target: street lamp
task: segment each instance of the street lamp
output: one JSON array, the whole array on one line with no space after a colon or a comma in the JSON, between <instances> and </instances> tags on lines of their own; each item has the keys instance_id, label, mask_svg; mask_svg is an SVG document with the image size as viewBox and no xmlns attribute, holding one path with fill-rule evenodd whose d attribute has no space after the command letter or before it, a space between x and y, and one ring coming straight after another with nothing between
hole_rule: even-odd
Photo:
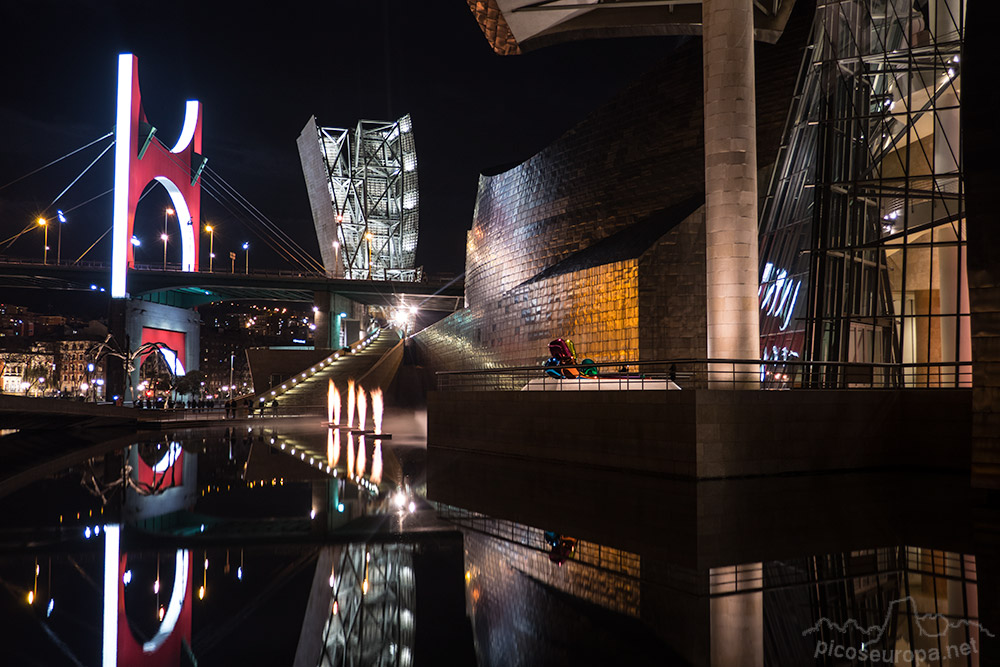
<instances>
[{"instance_id":1,"label":"street lamp","mask_svg":"<svg viewBox=\"0 0 1000 667\"><path fill-rule=\"evenodd\" d=\"M47 237L47 230L48 232L47 222L45 219L40 217L37 221L38 225L42 226L44 231L43 264L47 264L47 254L48 250Z\"/></svg>"},{"instance_id":2,"label":"street lamp","mask_svg":"<svg viewBox=\"0 0 1000 667\"><path fill-rule=\"evenodd\" d=\"M210 225L206 225L205 230L209 233L210 237L210 253L209 257L210 261L209 266L209 273L213 272L214 248L214 228Z\"/></svg>"},{"instance_id":3,"label":"street lamp","mask_svg":"<svg viewBox=\"0 0 1000 667\"><path fill-rule=\"evenodd\" d=\"M161 234L161 239L163 243L163 270L166 270L167 246L169 236L165 233Z\"/></svg>"},{"instance_id":4,"label":"street lamp","mask_svg":"<svg viewBox=\"0 0 1000 667\"><path fill-rule=\"evenodd\" d=\"M67 220L62 210L57 210L57 216L60 224L59 229L57 247L57 264L61 264L61 234L62 224L66 224Z\"/></svg>"},{"instance_id":5,"label":"street lamp","mask_svg":"<svg viewBox=\"0 0 1000 667\"><path fill-rule=\"evenodd\" d=\"M244 242L242 246L245 252L245 262L246 260L245 269L245 273L248 274L249 272L249 242Z\"/></svg>"},{"instance_id":6,"label":"street lamp","mask_svg":"<svg viewBox=\"0 0 1000 667\"><path fill-rule=\"evenodd\" d=\"M174 209L167 207L164 212L164 228L163 233L166 234L168 233L168 216L173 215L174 213Z\"/></svg>"},{"instance_id":7,"label":"street lamp","mask_svg":"<svg viewBox=\"0 0 1000 667\"><path fill-rule=\"evenodd\" d=\"M367 231L363 237L367 240L368 248L368 279L371 280L372 278L372 242L374 237L371 231Z\"/></svg>"}]
</instances>

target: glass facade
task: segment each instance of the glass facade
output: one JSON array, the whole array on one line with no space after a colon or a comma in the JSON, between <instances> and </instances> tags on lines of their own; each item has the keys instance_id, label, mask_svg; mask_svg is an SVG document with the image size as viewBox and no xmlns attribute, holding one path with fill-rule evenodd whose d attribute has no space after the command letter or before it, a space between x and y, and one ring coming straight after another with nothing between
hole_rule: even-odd
<instances>
[{"instance_id":1,"label":"glass facade","mask_svg":"<svg viewBox=\"0 0 1000 667\"><path fill-rule=\"evenodd\" d=\"M780 153L764 206L761 225L761 345L763 360L805 360L839 362L802 377L776 365L767 366L771 382L858 386L874 384L904 386L950 386L971 384L971 356L960 116L961 66L965 9L963 0L875 0L860 2L836 0L819 2Z\"/></svg>"}]
</instances>

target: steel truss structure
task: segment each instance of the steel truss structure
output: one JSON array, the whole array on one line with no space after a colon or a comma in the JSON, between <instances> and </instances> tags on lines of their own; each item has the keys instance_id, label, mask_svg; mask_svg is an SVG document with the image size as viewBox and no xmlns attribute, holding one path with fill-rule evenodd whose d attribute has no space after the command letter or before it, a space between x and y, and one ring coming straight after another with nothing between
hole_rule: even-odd
<instances>
[{"instance_id":1,"label":"steel truss structure","mask_svg":"<svg viewBox=\"0 0 1000 667\"><path fill-rule=\"evenodd\" d=\"M414 265L418 236L418 202L417 161L410 117L406 115L394 122L362 120L352 129L317 127L316 132L325 172L322 179L327 185L327 202L311 201L315 215L318 205L327 210L332 203L333 233L322 229L317 219L317 230L327 270L350 279L408 281L420 281L422 270ZM322 198L324 194L310 190L310 199ZM307 159L303 155L303 166L307 170ZM300 145L300 151L313 149Z\"/></svg>"},{"instance_id":2,"label":"steel truss structure","mask_svg":"<svg viewBox=\"0 0 1000 667\"><path fill-rule=\"evenodd\" d=\"M334 564L331 580L333 603L323 631L323 651L318 664L322 667L348 667L363 666L408 667L413 664L415 635L415 578L413 568L413 544L351 544L335 551Z\"/></svg>"},{"instance_id":3,"label":"steel truss structure","mask_svg":"<svg viewBox=\"0 0 1000 667\"><path fill-rule=\"evenodd\" d=\"M947 364L948 372L885 369L893 378L871 378L871 370L853 375L842 367L810 378L792 378L775 364L767 364L771 382L806 381L835 386L880 384L939 386L971 383L971 341L966 270L966 240L960 121L961 63L965 14L964 0L820 0L781 148L761 218L761 268L760 299L763 360L802 359L820 361Z\"/></svg>"}]
</instances>

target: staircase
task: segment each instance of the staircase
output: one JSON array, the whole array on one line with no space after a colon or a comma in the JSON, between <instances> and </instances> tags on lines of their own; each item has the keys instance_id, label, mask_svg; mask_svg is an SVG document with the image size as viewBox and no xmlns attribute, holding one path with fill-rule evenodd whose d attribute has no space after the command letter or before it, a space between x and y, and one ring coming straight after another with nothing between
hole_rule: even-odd
<instances>
[{"instance_id":1,"label":"staircase","mask_svg":"<svg viewBox=\"0 0 1000 667\"><path fill-rule=\"evenodd\" d=\"M399 335L393 329L384 329L362 349L348 354L341 353L337 359L332 356L325 361L300 371L281 386L276 387L260 395L268 407L276 397L282 413L287 414L291 412L326 414L328 386L331 379L337 384L342 396L346 395L348 379L354 379L369 389L376 386L386 386L394 374L402 358L402 347L396 348L400 341ZM262 405L258 398L257 404Z\"/></svg>"}]
</instances>

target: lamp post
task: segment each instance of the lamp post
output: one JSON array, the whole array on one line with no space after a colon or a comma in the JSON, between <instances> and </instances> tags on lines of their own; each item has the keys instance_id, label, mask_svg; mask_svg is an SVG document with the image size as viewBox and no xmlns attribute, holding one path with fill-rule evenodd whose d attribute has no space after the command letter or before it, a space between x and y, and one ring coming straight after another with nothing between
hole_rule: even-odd
<instances>
[{"instance_id":1,"label":"lamp post","mask_svg":"<svg viewBox=\"0 0 1000 667\"><path fill-rule=\"evenodd\" d=\"M43 228L44 233L43 248L43 264L47 264L47 254L48 250L47 237L47 230L48 232L47 222L45 219L40 217L37 221L39 225Z\"/></svg>"},{"instance_id":2,"label":"lamp post","mask_svg":"<svg viewBox=\"0 0 1000 667\"><path fill-rule=\"evenodd\" d=\"M245 252L245 273L248 274L249 272L249 242L244 242L242 246Z\"/></svg>"},{"instance_id":3,"label":"lamp post","mask_svg":"<svg viewBox=\"0 0 1000 667\"><path fill-rule=\"evenodd\" d=\"M368 279L371 280L372 278L372 247L373 235L371 231L367 231L364 236L367 242L368 248Z\"/></svg>"},{"instance_id":4,"label":"lamp post","mask_svg":"<svg viewBox=\"0 0 1000 667\"><path fill-rule=\"evenodd\" d=\"M168 234L168 217L174 214L174 209L167 207L164 212L164 225L163 234Z\"/></svg>"},{"instance_id":5,"label":"lamp post","mask_svg":"<svg viewBox=\"0 0 1000 667\"><path fill-rule=\"evenodd\" d=\"M163 270L166 270L167 248L167 244L169 236L165 233L161 234L161 239L163 243Z\"/></svg>"},{"instance_id":6,"label":"lamp post","mask_svg":"<svg viewBox=\"0 0 1000 667\"><path fill-rule=\"evenodd\" d=\"M210 225L206 225L205 230L210 234L210 238L209 273L213 272L214 248L214 228Z\"/></svg>"},{"instance_id":7,"label":"lamp post","mask_svg":"<svg viewBox=\"0 0 1000 667\"><path fill-rule=\"evenodd\" d=\"M57 216L60 224L59 229L57 247L57 264L61 264L61 233L62 225L66 223L67 220L62 210L57 210Z\"/></svg>"}]
</instances>

